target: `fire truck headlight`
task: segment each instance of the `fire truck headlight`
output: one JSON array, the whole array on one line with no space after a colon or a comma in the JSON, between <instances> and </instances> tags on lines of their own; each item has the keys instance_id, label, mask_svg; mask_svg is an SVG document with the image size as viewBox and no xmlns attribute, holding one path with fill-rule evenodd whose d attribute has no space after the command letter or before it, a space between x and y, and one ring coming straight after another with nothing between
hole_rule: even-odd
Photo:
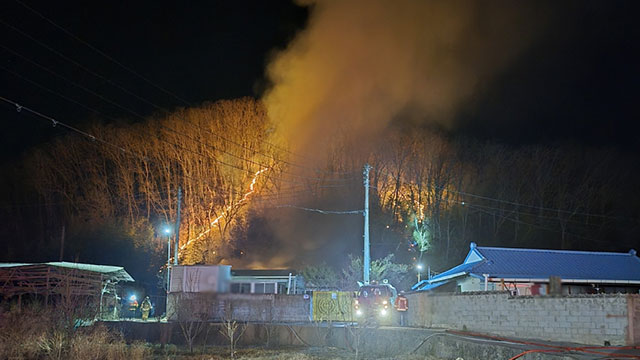
<instances>
[{"instance_id":1,"label":"fire truck headlight","mask_svg":"<svg viewBox=\"0 0 640 360\"><path fill-rule=\"evenodd\" d=\"M382 309L380 312L381 317L382 316L386 316L387 315L387 311L386 309Z\"/></svg>"}]
</instances>

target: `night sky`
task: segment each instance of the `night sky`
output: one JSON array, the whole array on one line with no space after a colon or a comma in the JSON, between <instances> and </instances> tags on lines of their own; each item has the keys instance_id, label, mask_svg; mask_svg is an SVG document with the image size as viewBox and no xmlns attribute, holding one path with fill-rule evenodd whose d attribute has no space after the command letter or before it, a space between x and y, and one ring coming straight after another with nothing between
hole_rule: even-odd
<instances>
[{"instance_id":1,"label":"night sky","mask_svg":"<svg viewBox=\"0 0 640 360\"><path fill-rule=\"evenodd\" d=\"M473 100L467 112L460 117L467 126L463 130L475 136L496 137L505 142L514 144L570 141L589 146L618 148L638 154L640 147L640 136L637 131L640 112L637 104L640 94L640 29L633 14L638 12L638 3L631 1L573 1L552 5L550 25L542 30L541 38L482 91L483 95Z\"/></svg>"},{"instance_id":2,"label":"night sky","mask_svg":"<svg viewBox=\"0 0 640 360\"><path fill-rule=\"evenodd\" d=\"M277 51L283 49L307 24L310 9L285 1L211 1L186 4L173 1L64 1L7 0L2 3L0 46L0 95L72 125L81 126L91 121L133 123L143 119L67 83L64 77L144 117L158 111L45 48L49 47L106 78L166 109L199 105L204 102L248 96L260 98L270 85L265 72L266 65ZM534 22L541 17L535 38L515 59L474 88L474 95L461 102L453 120L443 131L484 141L489 140L515 145L570 143L585 147L612 148L629 158L629 167L637 173L640 142L638 129L640 89L640 28L637 24L639 1L541 1L540 11L531 14ZM3 129L0 133L0 157L5 166L18 166L20 157L36 145L68 132L32 115L17 112L12 105L0 103ZM31 8L134 71L137 75L115 64L27 8ZM150 82L172 93L168 94L152 86ZM78 103L56 96L60 93Z\"/></svg>"},{"instance_id":3,"label":"night sky","mask_svg":"<svg viewBox=\"0 0 640 360\"><path fill-rule=\"evenodd\" d=\"M70 123L79 124L93 118L123 118L129 121L140 120L131 114L83 91L30 62L35 62L144 116L153 113L154 108L126 94L43 47L25 34L133 92L167 109L190 104L246 96L260 96L269 85L265 77L265 65L274 52L284 47L307 22L308 10L285 1L218 1L184 5L175 2L121 1L76 2L24 1L23 3L154 83L176 95L166 94L77 41L16 1L3 2L0 82L2 86L2 95ZM640 83L640 30L635 22L639 4L634 1L573 1L549 5L547 14L531 15L548 17L536 41L515 61L489 82L481 85L479 95L468 101L458 115L455 131L514 144L549 142L568 140L581 144L618 148L637 153L640 143L636 125L639 113L637 105ZM61 131L47 126L46 122L17 114L9 104L0 108L5 129L2 133L1 149L5 159ZM98 114L59 97L9 72L17 74L97 110Z\"/></svg>"},{"instance_id":4,"label":"night sky","mask_svg":"<svg viewBox=\"0 0 640 360\"><path fill-rule=\"evenodd\" d=\"M306 22L307 10L286 1L214 1L186 5L172 1L67 1L60 3L27 0L23 3L152 82L175 95L166 94L92 50L17 2L3 2L1 42L2 66L0 80L4 96L71 124L81 124L91 118L112 122L106 117L137 121L141 119L86 92L22 58L17 53L143 116L151 115L155 109L150 105L140 101L55 54L23 34L27 35L132 92L166 109L189 106L204 102L248 96L259 96L267 84L264 75L265 64L274 50L285 47L287 43ZM0 109L4 124L13 130L2 132L2 153L10 156L58 132L43 121L18 115L12 106L4 106ZM7 71L14 72L54 91L69 97L100 112L98 114L57 96Z\"/></svg>"}]
</instances>

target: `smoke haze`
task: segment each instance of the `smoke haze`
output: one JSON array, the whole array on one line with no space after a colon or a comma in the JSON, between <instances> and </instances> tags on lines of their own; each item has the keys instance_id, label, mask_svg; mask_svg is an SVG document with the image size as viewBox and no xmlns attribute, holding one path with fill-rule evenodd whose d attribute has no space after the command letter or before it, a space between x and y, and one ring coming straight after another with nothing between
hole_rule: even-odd
<instances>
[{"instance_id":1,"label":"smoke haze","mask_svg":"<svg viewBox=\"0 0 640 360\"><path fill-rule=\"evenodd\" d=\"M311 6L309 25L268 66L268 74L274 85L264 96L270 116L278 127L278 135L296 151L317 156L323 152L338 132L359 139L369 139L368 143L400 113L405 114L409 108L415 117L449 127L458 105L473 94L478 84L487 81L504 67L533 39L534 27L535 10L523 2L503 1L411 1L356 0L346 1L319 0L302 3Z\"/></svg>"},{"instance_id":2,"label":"smoke haze","mask_svg":"<svg viewBox=\"0 0 640 360\"><path fill-rule=\"evenodd\" d=\"M263 97L271 119L276 125L275 140L284 143L316 164L335 164L331 157L337 154L344 161L346 152L352 164L343 169L360 168L373 149L387 143L383 137L392 122L408 123L423 122L448 128L452 127L457 108L502 69L509 65L533 39L538 25L531 19L539 19L531 5L509 1L476 1L352 0L344 1L318 0L299 3L310 8L310 17L307 26L268 65L267 72L273 86ZM334 255L360 252L362 244L362 217L309 214L299 210L273 211L270 222L277 246L262 250L259 260L253 257L252 267L264 267L264 259L269 259L268 266L287 266L301 259L326 259L331 262L340 260ZM313 201L314 206L336 209L360 208L362 199L361 180L356 179L354 189L326 195L322 201Z\"/></svg>"}]
</instances>

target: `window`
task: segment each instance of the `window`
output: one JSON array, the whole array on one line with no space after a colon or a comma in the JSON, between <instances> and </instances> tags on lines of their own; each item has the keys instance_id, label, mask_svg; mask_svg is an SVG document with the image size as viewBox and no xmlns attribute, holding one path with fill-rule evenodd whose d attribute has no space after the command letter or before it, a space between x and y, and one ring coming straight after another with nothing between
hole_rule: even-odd
<instances>
[{"instance_id":1,"label":"window","mask_svg":"<svg viewBox=\"0 0 640 360\"><path fill-rule=\"evenodd\" d=\"M251 284L249 283L232 283L231 286L231 292L234 293L250 293L251 289Z\"/></svg>"},{"instance_id":2,"label":"window","mask_svg":"<svg viewBox=\"0 0 640 360\"><path fill-rule=\"evenodd\" d=\"M275 284L273 283L265 283L264 286L264 293L272 294L275 293Z\"/></svg>"},{"instance_id":3,"label":"window","mask_svg":"<svg viewBox=\"0 0 640 360\"><path fill-rule=\"evenodd\" d=\"M254 286L254 293L261 294L274 294L275 292L275 284L273 283L255 283Z\"/></svg>"}]
</instances>

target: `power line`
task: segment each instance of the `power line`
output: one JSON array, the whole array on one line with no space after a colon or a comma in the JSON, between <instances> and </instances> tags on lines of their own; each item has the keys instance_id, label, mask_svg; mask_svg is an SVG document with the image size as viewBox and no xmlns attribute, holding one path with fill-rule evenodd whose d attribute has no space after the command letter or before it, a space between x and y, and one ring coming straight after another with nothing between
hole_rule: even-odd
<instances>
[{"instance_id":1,"label":"power line","mask_svg":"<svg viewBox=\"0 0 640 360\"><path fill-rule=\"evenodd\" d=\"M174 97L189 106L194 107L189 102L179 97L173 93L161 87L132 69L126 66L112 57L83 40L55 22L29 6L18 0L14 0L19 4L32 12L73 38L95 51L102 56L148 83L161 91ZM107 78L104 77L61 53L17 28L1 20L0 21L6 26L28 38L61 57L93 75L105 81L132 96L154 107L167 113L171 112L139 96ZM294 155L301 156L267 141L258 139L260 141L274 148ZM293 166L318 171L318 169L314 169L288 161L274 158L274 160L281 161ZM226 141L234 144L237 146L243 146L221 136L217 134L213 134ZM351 174L355 172L335 172L338 174ZM258 152L254 149L249 150L259 153L264 156L271 157L271 156ZM188 123L192 126L195 125Z\"/></svg>"},{"instance_id":2,"label":"power line","mask_svg":"<svg viewBox=\"0 0 640 360\"><path fill-rule=\"evenodd\" d=\"M15 106L16 110L20 112L23 110L27 111L44 119L51 121L53 126L59 125L82 135L94 141L98 141L99 142L117 149L124 152L127 151L123 148L101 139L93 135L78 129L72 126L59 121L51 117L34 110L28 107L21 105L18 103L1 96L0 95L0 100Z\"/></svg>"},{"instance_id":3,"label":"power line","mask_svg":"<svg viewBox=\"0 0 640 360\"><path fill-rule=\"evenodd\" d=\"M462 201L460 205L467 205L467 204L482 208L498 211L508 212L514 214L527 216L545 219L554 220L561 222L570 222L576 224L587 226L601 226L602 224L591 223L587 223L571 219L563 219L556 217L543 215L534 213L524 212L517 209L505 209L488 206L475 204L470 204L467 202Z\"/></svg>"},{"instance_id":4,"label":"power line","mask_svg":"<svg viewBox=\"0 0 640 360\"><path fill-rule=\"evenodd\" d=\"M72 201L65 201L43 202L39 203L35 202L25 203L0 204L0 208L8 209L21 208L46 207L48 206L71 205L75 203L91 203L91 200L86 200L76 199ZM134 199L139 200L144 197L149 195L145 193L139 193L132 196ZM155 194L162 195L166 195L169 193L166 191L156 191Z\"/></svg>"},{"instance_id":5,"label":"power line","mask_svg":"<svg viewBox=\"0 0 640 360\"><path fill-rule=\"evenodd\" d=\"M487 214L493 216L497 216L509 221L523 225L535 227L544 230L557 233L562 233L562 231L555 229L548 228L543 226L526 222L516 219L510 218L510 217L499 214L492 213L488 211L482 209L469 204L466 204L473 208L479 211ZM570 232L564 231L564 234L567 235L586 240L593 241L591 242L607 243L607 242L583 236L576 234Z\"/></svg>"},{"instance_id":6,"label":"power line","mask_svg":"<svg viewBox=\"0 0 640 360\"><path fill-rule=\"evenodd\" d=\"M115 121L115 119L106 115L99 111L64 95L49 88L13 71L10 70L0 65L0 68L38 87L91 111L111 120ZM217 163L243 171L252 172L250 169L246 169L200 153L184 147L164 139L154 133L150 133L150 135L165 143L172 145L181 149L198 155L213 161ZM121 108L130 111L129 110L95 92L66 78L43 66L42 66L32 61L31 62L66 81L71 83L85 91ZM237 156L225 151L221 151L242 160L249 162L262 167L272 167L267 165L261 164L245 158ZM284 178L279 178L278 180L286 182L300 184L299 182L294 181ZM143 119L145 118L133 111L129 112ZM188 135L182 134L174 130L175 133L191 139ZM57 120L51 120L54 121L54 127L57 123ZM168 130L170 128L160 125ZM1 45L0 46L8 50L9 49ZM88 134L89 137L93 137L93 135ZM120 146L119 150L124 150ZM185 177L190 178L185 173ZM336 185L337 186L344 186L342 185ZM213 148L211 145L208 146Z\"/></svg>"},{"instance_id":7,"label":"power line","mask_svg":"<svg viewBox=\"0 0 640 360\"><path fill-rule=\"evenodd\" d=\"M84 108L92 112L100 115L104 117L113 121L117 120L105 114L94 108L90 107L71 98L65 95L55 91L24 76L20 74L1 65L0 64L0 69L1 69L29 83L45 91L60 97L66 100Z\"/></svg>"},{"instance_id":8,"label":"power line","mask_svg":"<svg viewBox=\"0 0 640 360\"><path fill-rule=\"evenodd\" d=\"M24 110L52 122L53 126L60 125L66 128L84 136L94 141L97 141L114 148L124 153L127 153L135 157L140 158L140 156L130 151L125 148L111 143L84 131L78 129L74 127L32 109L28 107L23 106L16 102L7 98L0 96L0 100L10 104L16 107L16 110L20 111ZM162 139L156 136L159 140L174 146L212 160L217 163L235 168L242 171L247 171L252 174L251 170L246 169L214 159L195 151L182 147L179 145ZM202 179L192 177L183 173L177 176L184 176L185 178L189 178L202 183ZM205 184L212 185L210 182L206 181ZM146 156L143 160L149 160ZM309 193L307 190L303 193ZM299 194L303 194L302 190ZM286 193L282 195L287 195Z\"/></svg>"},{"instance_id":9,"label":"power line","mask_svg":"<svg viewBox=\"0 0 640 360\"><path fill-rule=\"evenodd\" d=\"M507 216L500 213L492 212L485 209L497 210L502 212L504 211L508 211L512 214L520 214L542 218L552 219L560 221L560 219L544 216L540 216L537 214L522 212L516 209L511 211L504 209L474 204L467 201L444 198L440 197L440 200L445 202L457 204L461 205L492 216L496 216L509 221L523 225L534 227L547 231L558 233L562 233L561 230L549 228L544 226L520 220L521 219L514 219L507 215ZM594 242L607 243L603 241L587 237L570 232L564 230L564 234L570 236ZM447 191L454 193L463 193L447 189ZM409 184L404 181L401 181L402 184ZM587 225L580 222L578 224Z\"/></svg>"},{"instance_id":10,"label":"power line","mask_svg":"<svg viewBox=\"0 0 640 360\"><path fill-rule=\"evenodd\" d=\"M19 113L24 110L52 122L53 126L59 125L77 133L94 141L96 141L125 153L132 155L134 157L148 161L150 160L122 147L117 145L86 132L41 113L7 98L0 96L0 100L1 100L14 106ZM183 173L179 175L208 185L214 185L211 182L189 176ZM210 159L223 165L234 167L243 171L251 172L250 170L241 168L224 162L219 161L216 159Z\"/></svg>"},{"instance_id":11,"label":"power line","mask_svg":"<svg viewBox=\"0 0 640 360\"><path fill-rule=\"evenodd\" d=\"M467 192L455 190L435 185L426 184L425 187L426 188L430 187L436 189L459 194L465 196L491 201L503 203L512 205L517 206L530 208L547 211L551 211L565 213L575 215L579 215L593 217L597 217L615 219L621 219L618 217L601 214L597 214L581 212L576 212L568 210L553 208L544 207L520 203L512 201L506 200L485 196L475 194ZM416 184L402 180L400 181L404 184L413 186ZM391 176L393 178L397 177L387 171L387 176Z\"/></svg>"},{"instance_id":12,"label":"power line","mask_svg":"<svg viewBox=\"0 0 640 360\"><path fill-rule=\"evenodd\" d=\"M15 51L5 46L0 44L0 47L25 60L37 67L71 84L92 95L93 95L110 104L128 112L142 119L146 118L133 110L129 108L123 106L80 84L64 76L59 74L43 65L42 65Z\"/></svg>"},{"instance_id":13,"label":"power line","mask_svg":"<svg viewBox=\"0 0 640 360\"><path fill-rule=\"evenodd\" d=\"M216 133L197 124L194 124L188 121L185 121L186 124L199 130L205 131L210 134L219 138L224 141L239 147L250 151L273 160L284 163L288 165L302 169L312 170L313 171L328 174L336 174L341 175L352 174L356 172L327 172L320 170L316 168L313 168L275 157L271 155L265 154L255 149L252 149L245 146L234 141L224 137ZM352 178L347 178L345 179L331 179L332 181L349 180ZM256 139L259 141L271 145L270 143L266 142L266 140Z\"/></svg>"},{"instance_id":14,"label":"power line","mask_svg":"<svg viewBox=\"0 0 640 360\"><path fill-rule=\"evenodd\" d=\"M365 210L354 210L342 211L326 210L309 208L292 205L286 204L282 205L273 206L276 208L291 208L324 214L335 214L339 215L350 214L363 214Z\"/></svg>"},{"instance_id":15,"label":"power line","mask_svg":"<svg viewBox=\"0 0 640 360\"><path fill-rule=\"evenodd\" d=\"M185 104L190 105L189 102L181 98L175 94L165 89L154 83L150 80L115 59L72 33L56 23L52 20L42 14L19 0L14 0L19 4L32 12L48 22L55 27L62 31L69 36L95 51L99 54L146 82L152 86L168 95L172 96Z\"/></svg>"},{"instance_id":16,"label":"power line","mask_svg":"<svg viewBox=\"0 0 640 360\"><path fill-rule=\"evenodd\" d=\"M160 127L175 134L186 138L192 141L212 149L229 155L240 160L242 160L261 167L272 167L271 165L267 165L256 161L239 156L227 151L221 149L213 145L204 142L182 133L176 130L163 125L159 124ZM326 181L344 181L347 179L329 179L313 178L294 174L282 171L282 173L305 180Z\"/></svg>"},{"instance_id":17,"label":"power line","mask_svg":"<svg viewBox=\"0 0 640 360\"><path fill-rule=\"evenodd\" d=\"M5 46L0 44L1 47L13 54L27 61L37 67L75 86L88 93L97 97L110 104L128 112L141 119L145 120L145 117L131 109L120 105L114 101L109 99L78 83L65 77L17 52ZM207 143L200 141L169 127L159 123L160 127L177 135L211 148L217 151L222 152L231 156L261 167L271 167L271 165L263 164L234 154ZM283 172L291 176L303 179L322 181L343 181L349 179L328 179L312 178L285 172ZM89 108L91 110L101 114L100 112ZM16 75L26 79L25 77L13 73Z\"/></svg>"}]
</instances>

